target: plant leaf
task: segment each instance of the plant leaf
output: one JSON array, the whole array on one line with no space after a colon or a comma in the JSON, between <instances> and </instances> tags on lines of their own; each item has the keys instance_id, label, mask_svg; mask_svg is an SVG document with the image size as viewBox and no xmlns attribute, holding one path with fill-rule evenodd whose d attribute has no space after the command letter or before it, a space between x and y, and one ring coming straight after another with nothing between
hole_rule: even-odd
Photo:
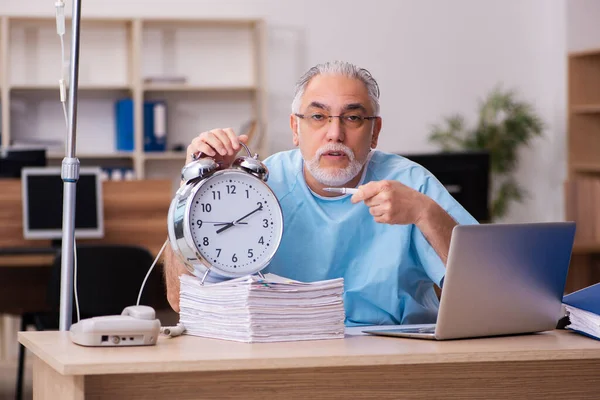
<instances>
[{"instance_id":1,"label":"plant leaf","mask_svg":"<svg viewBox=\"0 0 600 400\"><path fill-rule=\"evenodd\" d=\"M506 215L509 209L510 202L514 201L521 202L526 194L525 190L512 178L510 178L503 182L496 192L495 196L493 199L490 213L492 218L493 219L500 218Z\"/></svg>"},{"instance_id":2,"label":"plant leaf","mask_svg":"<svg viewBox=\"0 0 600 400\"><path fill-rule=\"evenodd\" d=\"M521 147L530 145L532 140L537 137L542 137L545 125L531 104L518 98L516 90L506 90L499 83L478 104L479 119L473 129L468 128L463 117L457 114L443 119L442 124L433 126L430 137L431 141L440 145L444 151L455 150L484 150L490 153L490 166L493 183L492 187L497 187L492 194L491 216L497 218L507 214L510 202L521 201L525 195L525 191L516 183L512 174L518 166L518 152Z\"/></svg>"}]
</instances>

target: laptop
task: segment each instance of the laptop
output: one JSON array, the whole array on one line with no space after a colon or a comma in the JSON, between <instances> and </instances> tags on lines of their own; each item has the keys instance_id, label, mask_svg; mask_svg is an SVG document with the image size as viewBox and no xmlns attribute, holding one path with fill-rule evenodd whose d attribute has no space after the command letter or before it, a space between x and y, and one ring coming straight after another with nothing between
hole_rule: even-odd
<instances>
[{"instance_id":1,"label":"laptop","mask_svg":"<svg viewBox=\"0 0 600 400\"><path fill-rule=\"evenodd\" d=\"M574 240L575 222L545 223L458 225L453 230L436 324L414 325L380 329L370 327L362 332L375 335L441 340L533 333L554 329L561 316L562 301Z\"/></svg>"}]
</instances>

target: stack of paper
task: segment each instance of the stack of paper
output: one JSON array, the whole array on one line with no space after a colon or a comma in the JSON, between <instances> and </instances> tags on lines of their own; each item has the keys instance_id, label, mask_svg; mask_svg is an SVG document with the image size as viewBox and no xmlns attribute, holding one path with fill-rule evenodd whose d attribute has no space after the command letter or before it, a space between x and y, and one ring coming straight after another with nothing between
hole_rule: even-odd
<instances>
[{"instance_id":1,"label":"stack of paper","mask_svg":"<svg viewBox=\"0 0 600 400\"><path fill-rule=\"evenodd\" d=\"M600 283L599 283L570 294L563 298L563 302L568 313L570 323L565 327L583 334L600 340Z\"/></svg>"},{"instance_id":2,"label":"stack of paper","mask_svg":"<svg viewBox=\"0 0 600 400\"><path fill-rule=\"evenodd\" d=\"M344 338L343 278L307 283L289 280L268 273L264 279L254 275L215 283L201 284L198 278L187 275L180 276L180 321L185 327L187 334L205 337L246 342L267 342L328 339Z\"/></svg>"}]
</instances>

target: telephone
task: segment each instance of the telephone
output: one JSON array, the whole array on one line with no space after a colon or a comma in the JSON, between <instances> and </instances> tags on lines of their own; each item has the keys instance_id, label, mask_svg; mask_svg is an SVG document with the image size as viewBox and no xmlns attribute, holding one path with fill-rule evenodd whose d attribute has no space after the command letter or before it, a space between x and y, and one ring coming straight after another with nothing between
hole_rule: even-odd
<instances>
[{"instance_id":1,"label":"telephone","mask_svg":"<svg viewBox=\"0 0 600 400\"><path fill-rule=\"evenodd\" d=\"M95 317L82 320L72 325L70 329L70 336L72 341L78 345L87 346L138 346L155 345L160 332L161 325L159 320L155 318L155 312L153 308L148 306L139 305L126 307L123 311L121 315L116 315Z\"/></svg>"}]
</instances>

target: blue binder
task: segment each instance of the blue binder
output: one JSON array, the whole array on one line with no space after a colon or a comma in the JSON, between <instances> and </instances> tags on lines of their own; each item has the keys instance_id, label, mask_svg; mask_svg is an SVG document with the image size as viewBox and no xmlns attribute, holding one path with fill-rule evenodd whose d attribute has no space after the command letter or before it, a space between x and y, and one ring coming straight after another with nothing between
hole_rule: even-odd
<instances>
[{"instance_id":1,"label":"blue binder","mask_svg":"<svg viewBox=\"0 0 600 400\"><path fill-rule=\"evenodd\" d=\"M130 98L125 98L117 101L115 104L115 128L116 138L115 136L116 148L119 151L134 151L134 119L133 100Z\"/></svg>"},{"instance_id":2,"label":"blue binder","mask_svg":"<svg viewBox=\"0 0 600 400\"><path fill-rule=\"evenodd\" d=\"M600 315L600 283L595 284L567 295L563 297L563 303L567 305L581 309L595 314Z\"/></svg>"},{"instance_id":3,"label":"blue binder","mask_svg":"<svg viewBox=\"0 0 600 400\"><path fill-rule=\"evenodd\" d=\"M167 122L166 113L167 107L165 101L146 101L144 104L144 151L149 152L166 151L166 146Z\"/></svg>"},{"instance_id":4,"label":"blue binder","mask_svg":"<svg viewBox=\"0 0 600 400\"><path fill-rule=\"evenodd\" d=\"M600 315L600 283L595 284L567 295L563 297L563 304L582 310L598 315ZM584 332L574 329L576 332L595 339L600 340L600 337L595 335L590 332Z\"/></svg>"}]
</instances>

